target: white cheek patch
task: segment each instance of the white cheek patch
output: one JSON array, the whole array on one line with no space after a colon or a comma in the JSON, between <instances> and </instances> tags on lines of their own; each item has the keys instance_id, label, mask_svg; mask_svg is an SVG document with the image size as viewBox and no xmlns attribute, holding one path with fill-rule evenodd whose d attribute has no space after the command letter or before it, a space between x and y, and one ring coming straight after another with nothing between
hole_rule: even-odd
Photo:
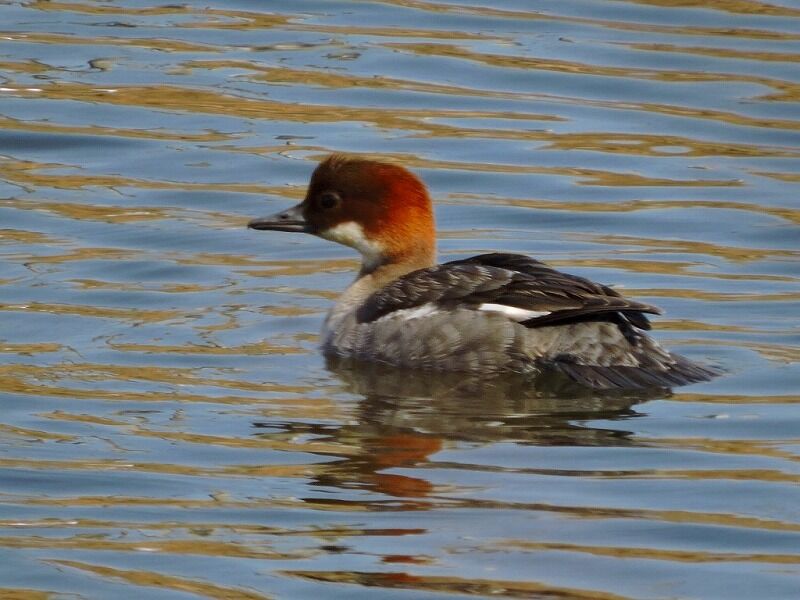
<instances>
[{"instance_id":1,"label":"white cheek patch","mask_svg":"<svg viewBox=\"0 0 800 600\"><path fill-rule=\"evenodd\" d=\"M478 306L477 310L482 311L499 313L506 316L513 321L520 322L530 319L549 315L551 311L534 311L501 304L488 303L484 303Z\"/></svg>"},{"instance_id":2,"label":"white cheek patch","mask_svg":"<svg viewBox=\"0 0 800 600\"><path fill-rule=\"evenodd\" d=\"M319 237L355 248L362 254L364 260L364 264L368 269L372 266L376 266L382 262L384 252L384 248L379 242L369 239L361 225L353 221L341 223L325 230L319 232Z\"/></svg>"}]
</instances>

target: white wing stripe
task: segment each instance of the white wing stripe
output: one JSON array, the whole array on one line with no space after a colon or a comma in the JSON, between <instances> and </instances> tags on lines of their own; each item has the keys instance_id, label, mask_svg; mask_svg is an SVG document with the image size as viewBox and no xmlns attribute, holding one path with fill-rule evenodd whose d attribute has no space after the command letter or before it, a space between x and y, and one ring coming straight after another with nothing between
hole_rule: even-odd
<instances>
[{"instance_id":1,"label":"white wing stripe","mask_svg":"<svg viewBox=\"0 0 800 600\"><path fill-rule=\"evenodd\" d=\"M477 308L478 311L501 314L514 321L519 322L538 317L544 316L550 314L550 311L534 311L501 304L487 303L482 303ZM430 316L443 310L434 303L430 302L413 308L405 309L393 311L380 318L382 319L389 318L407 320Z\"/></svg>"},{"instance_id":2,"label":"white wing stripe","mask_svg":"<svg viewBox=\"0 0 800 600\"><path fill-rule=\"evenodd\" d=\"M534 311L501 304L488 303L484 303L478 306L478 311L495 312L503 314L513 321L521 322L530 319L543 316L550 314L550 311Z\"/></svg>"},{"instance_id":3,"label":"white wing stripe","mask_svg":"<svg viewBox=\"0 0 800 600\"><path fill-rule=\"evenodd\" d=\"M439 308L433 303L427 303L417 307L398 310L390 312L378 319L378 321L385 319L391 319L393 320L399 318L403 320L408 320L428 316L440 311Z\"/></svg>"}]
</instances>

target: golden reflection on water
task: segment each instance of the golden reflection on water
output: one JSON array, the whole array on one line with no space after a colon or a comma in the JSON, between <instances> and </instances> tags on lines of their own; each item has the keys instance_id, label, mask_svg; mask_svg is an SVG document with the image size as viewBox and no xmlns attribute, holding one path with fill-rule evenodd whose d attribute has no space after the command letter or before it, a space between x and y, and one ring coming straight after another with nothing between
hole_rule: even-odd
<instances>
[{"instance_id":1,"label":"golden reflection on water","mask_svg":"<svg viewBox=\"0 0 800 600\"><path fill-rule=\"evenodd\" d=\"M625 509L596 506L591 507L579 506L538 504L516 505L498 502L483 502L476 500L455 502L451 500L442 502L440 507L455 506L466 508L523 508L527 510L558 514L566 518L592 521L608 519L626 519L658 523L691 524L714 526L723 526L760 531L781 531L800 532L800 525L794 522L754 518L741 515L695 511ZM200 510L218 508L244 509L311 508L322 511L347 512L371 512L385 510L385 502L354 502L336 505L304 499L256 499L238 501L216 495L212 498L199 500L166 498L109 496L95 497L90 496L72 497L24 497L24 502L32 505L61 507L74 506L90 507L147 506L171 507ZM190 524L170 522L149 522L145 523L95 520L78 520L62 521L49 519L43 522L0 522L4 525L23 528L32 527L58 528L69 526L90 528L101 527L118 527L145 530L174 530L191 529L265 533L273 535L340 537L383 535L391 537L426 533L420 529L392 529L386 530L338 528L334 530L315 528L292 531L263 526L255 527L246 523L204 523ZM406 503L401 505L404 510L437 509L437 498L428 498L427 505Z\"/></svg>"},{"instance_id":2,"label":"golden reflection on water","mask_svg":"<svg viewBox=\"0 0 800 600\"><path fill-rule=\"evenodd\" d=\"M683 393L677 393L670 398L674 401L692 403L696 402L726 404L795 404L800 403L800 396L796 395L767 395L753 396L738 394L710 395L700 394Z\"/></svg>"},{"instance_id":3,"label":"golden reflection on water","mask_svg":"<svg viewBox=\"0 0 800 600\"><path fill-rule=\"evenodd\" d=\"M758 203L736 202L721 200L640 200L609 202L596 201L590 202L559 202L541 199L526 199L505 198L489 195L479 199L486 203L535 209L599 212L630 212L644 210L707 208L725 210L738 210L750 212L754 214L767 214L794 223L800 224L800 209L766 206ZM478 198L473 194L458 193L449 196L448 201L459 203L474 203Z\"/></svg>"},{"instance_id":4,"label":"golden reflection on water","mask_svg":"<svg viewBox=\"0 0 800 600\"><path fill-rule=\"evenodd\" d=\"M392 572L304 571L294 570L285 572L292 576L305 578L316 581L357 584L368 587L376 587L392 589L407 589L432 593L447 593L471 596L500 596L510 598L535 598L539 596L564 600L624 600L628 597L607 593L595 592L573 588L561 588L536 582L524 582L475 578L441 577L409 574L401 572Z\"/></svg>"},{"instance_id":5,"label":"golden reflection on water","mask_svg":"<svg viewBox=\"0 0 800 600\"><path fill-rule=\"evenodd\" d=\"M14 161L2 160L0 164L0 175L7 181L31 190L37 187L48 187L58 189L81 189L91 186L106 188L119 194L119 189L128 187L158 190L170 190L227 191L268 195L273 194L279 195L285 193L285 188L265 185L232 183L220 184L142 180L109 175L83 175L42 173L41 170L65 169L79 168L71 165L53 164L40 164L29 161ZM62 210L85 211L91 214L110 210L103 207L55 205Z\"/></svg>"},{"instance_id":6,"label":"golden reflection on water","mask_svg":"<svg viewBox=\"0 0 800 600\"><path fill-rule=\"evenodd\" d=\"M730 48L699 47L697 46L679 46L668 44L649 44L642 43L638 44L626 44L632 49L655 52L671 52L692 54L717 57L775 62L800 62L800 54L796 53L782 53L749 51L742 51Z\"/></svg>"},{"instance_id":7,"label":"golden reflection on water","mask_svg":"<svg viewBox=\"0 0 800 600\"><path fill-rule=\"evenodd\" d=\"M775 172L757 171L753 171L753 174L759 175L764 177L768 177L783 181L795 183L800 183L800 174L796 173L785 173Z\"/></svg>"},{"instance_id":8,"label":"golden reflection on water","mask_svg":"<svg viewBox=\"0 0 800 600\"><path fill-rule=\"evenodd\" d=\"M301 354L307 351L299 346L282 345L263 341L255 343L236 346L227 346L223 347L205 344L168 345L152 344L119 343L109 342L111 348L124 352L140 352L157 354L161 353L219 355L255 355L260 356L270 354ZM304 313L300 311L290 311L295 315Z\"/></svg>"},{"instance_id":9,"label":"golden reflection on water","mask_svg":"<svg viewBox=\"0 0 800 600\"><path fill-rule=\"evenodd\" d=\"M666 26L660 27L647 23L637 23L577 17L570 15L553 15L537 11L516 11L483 6L463 5L451 3L441 4L424 0L396 0L396 4L419 9L430 13L443 12L463 12L489 16L536 20L560 20L576 23L590 23L608 27L629 28L644 31L680 33L679 28ZM737 13L796 16L798 11L785 7L748 0L714 0L707 2L700 0L626 0L631 2L669 7L700 7ZM730 35L742 33L746 35L749 29L717 29L693 27L687 27L690 36L702 32L707 35L716 32ZM764 31L764 35L775 35L775 32ZM387 4L387 0L377 0Z\"/></svg>"},{"instance_id":10,"label":"golden reflection on water","mask_svg":"<svg viewBox=\"0 0 800 600\"><path fill-rule=\"evenodd\" d=\"M84 536L77 536L73 538L0 538L0 547L13 548L38 548L61 549L79 548L84 550L157 552L162 553L232 557L279 560L308 558L308 554L304 552L293 554L287 554L272 552L265 548L259 549L244 547L238 544L201 540L196 539L159 541L160 540L149 540L145 542L128 542L116 540L88 539Z\"/></svg>"},{"instance_id":11,"label":"golden reflection on water","mask_svg":"<svg viewBox=\"0 0 800 600\"><path fill-rule=\"evenodd\" d=\"M360 35L398 38L409 37L456 39L496 39L490 33L459 32L454 30L440 31L427 29L370 27L366 26L340 26L322 25L298 22L297 18L281 14L225 9L204 8L199 10L188 6L172 5L136 9L131 7L120 8L113 6L91 5L79 3L52 2L48 0L36 0L29 5L35 9L63 12L76 12L86 14L115 14L144 16L165 15L189 15L202 18L210 16L212 20L198 21L184 21L172 25L180 28L197 29L226 29L243 30L252 29L259 30L277 28L334 34ZM162 40L151 40L157 43L152 47L161 48ZM182 48L172 47L174 51Z\"/></svg>"},{"instance_id":12,"label":"golden reflection on water","mask_svg":"<svg viewBox=\"0 0 800 600\"><path fill-rule=\"evenodd\" d=\"M777 293L773 294L763 293L720 293L706 290L694 289L662 288L626 288L626 293L632 296L644 296L693 299L714 302L795 302L800 301L800 293Z\"/></svg>"},{"instance_id":13,"label":"golden reflection on water","mask_svg":"<svg viewBox=\"0 0 800 600\"><path fill-rule=\"evenodd\" d=\"M224 405L235 405L253 403L254 397L244 395L208 395L200 393L190 393L173 391L151 392L125 390L117 391L96 387L66 387L49 384L61 380L76 380L84 383L110 381L124 382L137 381L172 384L178 389L183 385L210 385L228 389L240 389L251 392L301 393L312 392L315 388L297 385L251 384L236 381L193 377L186 373L182 374L156 367L125 368L114 365L75 365L69 364L43 366L17 364L0 366L0 383L4 392L65 399L95 399L146 402L207 402ZM265 402L276 401L272 398Z\"/></svg>"},{"instance_id":14,"label":"golden reflection on water","mask_svg":"<svg viewBox=\"0 0 800 600\"><path fill-rule=\"evenodd\" d=\"M800 350L797 346L785 344L748 342L741 342L741 346L754 351L767 360L788 364L792 364L800 360ZM684 341L688 345L700 343L711 346L723 346L724 344L718 340L705 340L701 342L697 339ZM800 329L795 326L791 329L780 332L783 335L797 334ZM737 331L748 331L745 329L740 329Z\"/></svg>"},{"instance_id":15,"label":"golden reflection on water","mask_svg":"<svg viewBox=\"0 0 800 600\"><path fill-rule=\"evenodd\" d=\"M469 172L484 172L518 174L550 174L577 178L575 184L585 185L623 187L632 186L644 186L717 187L737 187L743 184L740 180L684 179L651 178L634 173L605 171L594 169L562 167L546 167L526 165L515 165L492 163L466 163L447 161L437 161L413 156L384 154L384 159L411 167L433 169L450 169Z\"/></svg>"},{"instance_id":16,"label":"golden reflection on water","mask_svg":"<svg viewBox=\"0 0 800 600\"><path fill-rule=\"evenodd\" d=\"M127 582L137 586L152 587L180 592L186 592L208 598L223 598L233 600L265 600L271 597L269 596L235 587L222 586L194 579L188 579L164 575L150 571L119 569L77 561L63 560L50 560L52 564L79 570L90 573L99 577Z\"/></svg>"},{"instance_id":17,"label":"golden reflection on water","mask_svg":"<svg viewBox=\"0 0 800 600\"><path fill-rule=\"evenodd\" d=\"M37 91L22 87L10 88L19 97L90 102L113 105L134 106L165 110L172 110L219 115L235 114L245 118L276 120L305 123L333 123L343 121L368 122L380 129L400 129L440 135L476 134L485 137L503 136L501 132L490 130L472 130L432 123L432 118L465 119L476 118L499 119L514 121L548 121L559 120L551 115L502 111L441 110L354 108L320 104L308 105L242 97L203 90L168 85L148 86L122 86L111 88L101 88L78 84L58 83ZM37 165L13 164L11 172L33 170ZM231 187L240 191L247 191L239 187ZM261 189L252 185L254 191Z\"/></svg>"},{"instance_id":18,"label":"golden reflection on water","mask_svg":"<svg viewBox=\"0 0 800 600\"><path fill-rule=\"evenodd\" d=\"M800 462L800 456L788 450L782 450L779 446L798 443L799 439L787 440L774 440L767 442L762 442L751 440L734 439L730 440L718 440L703 438L684 437L680 440L667 438L649 439L648 444L659 445L670 447L678 443L687 448L698 449L704 452L737 455L750 455L779 458L787 461Z\"/></svg>"},{"instance_id":19,"label":"golden reflection on water","mask_svg":"<svg viewBox=\"0 0 800 600\"><path fill-rule=\"evenodd\" d=\"M0 596L5 600L49 600L57 596L58 592L53 592L30 589L0 587Z\"/></svg>"},{"instance_id":20,"label":"golden reflection on water","mask_svg":"<svg viewBox=\"0 0 800 600\"><path fill-rule=\"evenodd\" d=\"M625 248L631 246L657 249L661 253L702 254L714 256L735 262L750 262L768 259L776 260L783 259L800 259L800 250L759 249L755 248L739 248L719 245L696 241L676 240L661 240L629 236L617 236L601 235L589 237L592 241L623 249L614 252L625 252Z\"/></svg>"},{"instance_id":21,"label":"golden reflection on water","mask_svg":"<svg viewBox=\"0 0 800 600\"><path fill-rule=\"evenodd\" d=\"M91 45L115 47L116 46L133 46L167 52L213 52L217 50L214 46L203 44L197 44L165 39L149 38L91 37L80 37L72 35L49 33L30 33L18 34L6 31L0 31L0 34L4 40L31 43L43 43L60 46L81 45L79 46Z\"/></svg>"},{"instance_id":22,"label":"golden reflection on water","mask_svg":"<svg viewBox=\"0 0 800 600\"><path fill-rule=\"evenodd\" d=\"M797 555L785 554L748 554L693 552L657 549L598 546L586 546L571 544L548 543L513 540L507 540L497 547L497 551L510 547L517 548L533 552L552 550L558 551L587 553L598 556L608 556L620 559L634 559L638 558L696 563L709 562L760 562L772 564L797 564L800 560Z\"/></svg>"},{"instance_id":23,"label":"golden reflection on water","mask_svg":"<svg viewBox=\"0 0 800 600\"><path fill-rule=\"evenodd\" d=\"M734 13L794 17L800 16L800 10L765 2L754 0L642 0L625 0L633 3L663 7L681 7L692 6Z\"/></svg>"},{"instance_id":24,"label":"golden reflection on water","mask_svg":"<svg viewBox=\"0 0 800 600\"><path fill-rule=\"evenodd\" d=\"M619 259L615 258L605 259L577 259L564 261L548 261L553 266L573 266L606 268L643 273L679 274L684 277L698 277L706 279L766 281L785 282L793 282L799 279L787 276L760 274L744 274L722 273L696 270L701 262Z\"/></svg>"},{"instance_id":25,"label":"golden reflection on water","mask_svg":"<svg viewBox=\"0 0 800 600\"><path fill-rule=\"evenodd\" d=\"M683 137L666 135L621 134L584 132L576 134L541 134L541 139L550 141L548 148L566 150L587 150L625 154L651 156L673 156L677 155L698 157L703 156L761 156L788 157L800 155L799 151L788 148L772 148L743 144L710 143Z\"/></svg>"},{"instance_id":26,"label":"golden reflection on water","mask_svg":"<svg viewBox=\"0 0 800 600\"><path fill-rule=\"evenodd\" d=\"M64 349L62 345L55 343L14 343L0 342L0 352L5 353L9 353L32 356L47 353L58 352Z\"/></svg>"},{"instance_id":27,"label":"golden reflection on water","mask_svg":"<svg viewBox=\"0 0 800 600\"><path fill-rule=\"evenodd\" d=\"M86 126L65 125L38 121L24 121L0 115L0 128L7 130L15 130L41 133L123 137L135 139L170 140L178 140L202 142L209 142L233 140L236 136L211 131L200 133L178 133L167 130L122 128L105 127L92 125Z\"/></svg>"},{"instance_id":28,"label":"golden reflection on water","mask_svg":"<svg viewBox=\"0 0 800 600\"><path fill-rule=\"evenodd\" d=\"M404 90L429 93L494 98L522 99L535 97L534 95L511 92L505 92L423 82L382 76L360 77L345 73L337 73L324 70L296 69L284 67L267 67L251 61L220 61L204 60L206 61L187 61L180 72L185 73L197 69L227 69L246 70L255 73L247 77L255 81L282 84L297 84L336 88L360 87L374 89ZM564 119L555 115L537 115L539 121L563 121Z\"/></svg>"},{"instance_id":29,"label":"golden reflection on water","mask_svg":"<svg viewBox=\"0 0 800 600\"><path fill-rule=\"evenodd\" d=\"M175 320L185 316L180 311L148 310L136 308L124 309L95 306L35 303L21 305L5 304L0 304L0 310L27 313L38 312L57 315L69 315L120 320L128 320L138 324L145 323L156 323Z\"/></svg>"}]
</instances>

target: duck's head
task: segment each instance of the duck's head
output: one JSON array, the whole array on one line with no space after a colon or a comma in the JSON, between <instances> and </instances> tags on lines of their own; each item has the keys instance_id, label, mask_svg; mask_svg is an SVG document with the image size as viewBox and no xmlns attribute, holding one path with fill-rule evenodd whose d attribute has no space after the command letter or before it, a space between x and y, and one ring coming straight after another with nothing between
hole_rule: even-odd
<instances>
[{"instance_id":1,"label":"duck's head","mask_svg":"<svg viewBox=\"0 0 800 600\"><path fill-rule=\"evenodd\" d=\"M322 161L313 172L306 196L301 204L267 217L253 219L247 226L253 229L308 233L355 248L363 257L362 274L370 273L382 265L401 264L416 268L432 265L435 257L435 228L431 202L424 184L413 174L401 166L356 157L334 154Z\"/></svg>"}]
</instances>

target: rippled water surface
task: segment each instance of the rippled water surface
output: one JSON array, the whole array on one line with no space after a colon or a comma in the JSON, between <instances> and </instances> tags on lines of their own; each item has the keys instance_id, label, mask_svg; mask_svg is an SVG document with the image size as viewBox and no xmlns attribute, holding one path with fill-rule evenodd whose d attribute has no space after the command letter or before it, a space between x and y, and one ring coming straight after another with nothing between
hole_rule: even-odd
<instances>
[{"instance_id":1,"label":"rippled water surface","mask_svg":"<svg viewBox=\"0 0 800 600\"><path fill-rule=\"evenodd\" d=\"M800 598L800 199L800 5L792 0L361 1L36 1L0 1L0 463L0 598L554 598L559 599ZM357 265L353 251L314 238L245 230L246 221L297 202L315 162L331 150L371 154L409 166L425 179L435 199L443 260L494 250L525 252L665 308L655 334L671 348L727 371L714 381L651 395L560 395L518 386L345 370L326 364L316 348L320 320Z\"/></svg>"}]
</instances>

